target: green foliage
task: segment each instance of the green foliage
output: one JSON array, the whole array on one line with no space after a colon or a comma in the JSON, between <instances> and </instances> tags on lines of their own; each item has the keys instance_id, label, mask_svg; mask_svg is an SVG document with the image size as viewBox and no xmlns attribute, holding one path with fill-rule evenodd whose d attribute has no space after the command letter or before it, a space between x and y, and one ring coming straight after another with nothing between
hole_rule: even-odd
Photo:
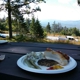
<instances>
[{"instance_id":1,"label":"green foliage","mask_svg":"<svg viewBox=\"0 0 80 80\"><path fill-rule=\"evenodd\" d=\"M25 29L27 32L28 33L29 33L30 23L31 25L31 20L29 18L25 20Z\"/></svg>"},{"instance_id":2,"label":"green foliage","mask_svg":"<svg viewBox=\"0 0 80 80\"><path fill-rule=\"evenodd\" d=\"M73 35L74 34L76 36L80 36L80 34L79 29L78 29L75 27L71 29L71 34Z\"/></svg>"},{"instance_id":3,"label":"green foliage","mask_svg":"<svg viewBox=\"0 0 80 80\"><path fill-rule=\"evenodd\" d=\"M34 35L36 34L35 29L36 29L35 24L35 18L33 16L32 19L30 26L30 32L33 36Z\"/></svg>"},{"instance_id":4,"label":"green foliage","mask_svg":"<svg viewBox=\"0 0 80 80\"><path fill-rule=\"evenodd\" d=\"M1 21L0 19L0 30L2 31L6 30L5 23L6 22L2 19Z\"/></svg>"},{"instance_id":5,"label":"green foliage","mask_svg":"<svg viewBox=\"0 0 80 80\"><path fill-rule=\"evenodd\" d=\"M26 41L26 37L22 35L17 35L19 36L16 36L15 40L18 42L25 42Z\"/></svg>"},{"instance_id":6,"label":"green foliage","mask_svg":"<svg viewBox=\"0 0 80 80\"><path fill-rule=\"evenodd\" d=\"M44 38L46 38L47 34L48 33L44 31Z\"/></svg>"},{"instance_id":7,"label":"green foliage","mask_svg":"<svg viewBox=\"0 0 80 80\"><path fill-rule=\"evenodd\" d=\"M65 27L67 26L63 27L62 27L60 23L55 23L55 21L54 21L51 27L51 32L55 34L56 33L64 35L71 35L80 36L80 30L75 27L71 28Z\"/></svg>"},{"instance_id":8,"label":"green foliage","mask_svg":"<svg viewBox=\"0 0 80 80\"><path fill-rule=\"evenodd\" d=\"M0 4L0 10L6 10L8 13L8 18L9 32L10 38L12 38L12 24L11 17L14 17L17 21L18 24L19 22L19 25L20 29L18 30L23 30L20 32L24 32L22 31L25 30L24 20L23 15L25 14L29 14L27 15L32 14L32 16L34 12L41 11L41 10L38 5L38 7L34 7L31 11L31 7L30 4L33 3L36 5L37 2L37 4L41 2L46 2L43 0L3 0L4 3ZM5 7L7 9L4 9L4 5ZM21 7L25 7L25 9L23 8ZM6 4L5 5L5 3L6 3ZM13 16L11 16L11 15L12 15Z\"/></svg>"},{"instance_id":9,"label":"green foliage","mask_svg":"<svg viewBox=\"0 0 80 80\"><path fill-rule=\"evenodd\" d=\"M41 38L43 38L43 34L44 32L42 27L38 19L37 19L35 23L36 29L35 28L36 32L36 37Z\"/></svg>"},{"instance_id":10,"label":"green foliage","mask_svg":"<svg viewBox=\"0 0 80 80\"><path fill-rule=\"evenodd\" d=\"M51 29L49 21L46 27L46 30L49 34L51 31Z\"/></svg>"},{"instance_id":11,"label":"green foliage","mask_svg":"<svg viewBox=\"0 0 80 80\"><path fill-rule=\"evenodd\" d=\"M67 32L69 32L69 30L66 26L64 27L63 27L60 33L63 35L71 35Z\"/></svg>"},{"instance_id":12,"label":"green foliage","mask_svg":"<svg viewBox=\"0 0 80 80\"><path fill-rule=\"evenodd\" d=\"M34 17L33 16L30 26L30 33L37 38L42 38L43 37L43 33L44 33L43 29L38 19L36 21Z\"/></svg>"},{"instance_id":13,"label":"green foliage","mask_svg":"<svg viewBox=\"0 0 80 80\"><path fill-rule=\"evenodd\" d=\"M61 31L63 28L60 23L57 23L54 21L51 28L51 32L56 33L62 32Z\"/></svg>"},{"instance_id":14,"label":"green foliage","mask_svg":"<svg viewBox=\"0 0 80 80\"><path fill-rule=\"evenodd\" d=\"M5 26L1 23L0 24L0 30L5 30Z\"/></svg>"}]
</instances>

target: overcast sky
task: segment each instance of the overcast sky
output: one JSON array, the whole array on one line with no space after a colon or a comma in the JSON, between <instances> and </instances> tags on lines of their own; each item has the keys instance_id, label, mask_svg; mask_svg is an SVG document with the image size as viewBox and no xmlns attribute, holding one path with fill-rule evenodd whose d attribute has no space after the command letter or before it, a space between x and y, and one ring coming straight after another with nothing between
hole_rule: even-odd
<instances>
[{"instance_id":1,"label":"overcast sky","mask_svg":"<svg viewBox=\"0 0 80 80\"><path fill-rule=\"evenodd\" d=\"M47 2L45 3L39 4L40 8L41 8L41 12L38 12L34 15L40 19L38 20L47 20L51 19L60 20L80 20L80 7L77 3L77 0L44 0ZM3 14L0 13L1 17L3 17L5 13Z\"/></svg>"},{"instance_id":2,"label":"overcast sky","mask_svg":"<svg viewBox=\"0 0 80 80\"><path fill-rule=\"evenodd\" d=\"M77 3L77 0L46 0L46 3L45 4L41 4L41 6L40 6L42 11L39 13L38 14L38 18L41 20L45 19L43 20L47 19L51 19L62 20L80 20L80 7Z\"/></svg>"}]
</instances>

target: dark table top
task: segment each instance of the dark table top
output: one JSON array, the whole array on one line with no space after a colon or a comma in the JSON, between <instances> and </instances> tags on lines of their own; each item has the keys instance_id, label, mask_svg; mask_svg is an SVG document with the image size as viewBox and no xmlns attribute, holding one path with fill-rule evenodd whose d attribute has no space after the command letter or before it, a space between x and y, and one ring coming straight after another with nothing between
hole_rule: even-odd
<instances>
[{"instance_id":1,"label":"dark table top","mask_svg":"<svg viewBox=\"0 0 80 80\"><path fill-rule=\"evenodd\" d=\"M25 42L27 43L22 42L24 43L18 42L10 42L12 43L0 44L0 54L5 54L6 56L4 60L0 62L0 80L6 80L8 79L13 80L15 79L18 80L16 79L21 80L79 80L80 76L80 47L78 45L62 44L58 44L42 43L33 43ZM22 56L29 52L34 51L38 52L41 51L45 51L47 47L49 47L55 50L59 50L63 52L64 53L68 54L69 55L75 59L77 63L77 67L74 69L68 72L59 74L42 74L34 73L23 70L17 66L17 60Z\"/></svg>"}]
</instances>

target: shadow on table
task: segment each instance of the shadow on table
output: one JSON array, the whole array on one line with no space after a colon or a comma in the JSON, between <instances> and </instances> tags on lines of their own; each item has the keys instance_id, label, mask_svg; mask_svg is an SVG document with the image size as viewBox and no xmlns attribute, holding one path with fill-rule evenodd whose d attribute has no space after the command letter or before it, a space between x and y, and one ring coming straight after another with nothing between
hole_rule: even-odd
<instances>
[{"instance_id":1,"label":"shadow on table","mask_svg":"<svg viewBox=\"0 0 80 80\"><path fill-rule=\"evenodd\" d=\"M79 80L77 76L80 76L75 73L79 71L76 70L78 70L76 66L76 68L68 72L59 74L42 74L38 73L28 72L23 70L21 71L27 75L23 77L25 78L24 79L26 80L28 77L29 80ZM75 78L76 79L74 79L74 78Z\"/></svg>"},{"instance_id":2,"label":"shadow on table","mask_svg":"<svg viewBox=\"0 0 80 80\"><path fill-rule=\"evenodd\" d=\"M59 74L44 74L36 73L25 71L19 68L18 67L19 74L15 75L10 75L6 74L8 75L4 74L0 74L0 80L79 80L79 76L80 76L78 72L80 72L77 70L79 70L77 66L76 68L68 72L63 73Z\"/></svg>"}]
</instances>

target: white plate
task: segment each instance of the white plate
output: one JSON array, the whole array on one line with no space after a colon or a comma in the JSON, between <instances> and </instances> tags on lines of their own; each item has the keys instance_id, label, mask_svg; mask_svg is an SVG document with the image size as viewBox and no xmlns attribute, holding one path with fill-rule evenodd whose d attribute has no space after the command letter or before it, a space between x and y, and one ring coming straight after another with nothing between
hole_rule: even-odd
<instances>
[{"instance_id":1,"label":"white plate","mask_svg":"<svg viewBox=\"0 0 80 80\"><path fill-rule=\"evenodd\" d=\"M5 43L9 42L6 40L0 40L0 44Z\"/></svg>"},{"instance_id":2,"label":"white plate","mask_svg":"<svg viewBox=\"0 0 80 80\"><path fill-rule=\"evenodd\" d=\"M47 69L43 67L43 69L37 69L31 68L24 64L23 62L26 55L25 55L21 57L17 60L17 64L21 69L31 72L45 74L57 74L67 72L73 69L77 66L77 62L71 57L70 56L70 60L68 64L69 65L64 66L64 68L63 69L53 70L45 70Z\"/></svg>"}]
</instances>

